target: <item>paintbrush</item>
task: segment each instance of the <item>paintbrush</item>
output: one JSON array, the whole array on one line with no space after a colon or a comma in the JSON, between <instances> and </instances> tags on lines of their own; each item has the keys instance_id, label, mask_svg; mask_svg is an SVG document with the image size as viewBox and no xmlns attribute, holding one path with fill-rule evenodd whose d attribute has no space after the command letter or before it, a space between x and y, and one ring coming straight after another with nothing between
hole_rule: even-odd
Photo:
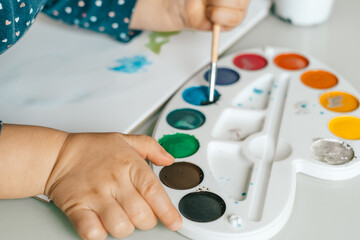
<instances>
[{"instance_id":1,"label":"paintbrush","mask_svg":"<svg viewBox=\"0 0 360 240\"><path fill-rule=\"evenodd\" d=\"M220 29L220 25L214 23L213 28L212 38L211 55L210 71L209 82L209 97L208 102L204 102L203 105L210 104L217 100L218 99L214 99L215 88L217 72L218 49L219 41ZM217 98L221 97L218 94Z\"/></svg>"}]
</instances>

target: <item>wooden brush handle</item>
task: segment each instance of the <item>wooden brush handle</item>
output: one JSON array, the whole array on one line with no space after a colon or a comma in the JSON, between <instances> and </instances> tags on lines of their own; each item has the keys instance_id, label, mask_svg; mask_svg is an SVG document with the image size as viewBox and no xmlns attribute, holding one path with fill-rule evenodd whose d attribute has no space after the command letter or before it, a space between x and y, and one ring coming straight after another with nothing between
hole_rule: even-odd
<instances>
[{"instance_id":1,"label":"wooden brush handle","mask_svg":"<svg viewBox=\"0 0 360 240\"><path fill-rule=\"evenodd\" d=\"M220 25L216 24L214 24L213 27L212 45L211 60L211 62L217 62L218 58L218 47L219 43L220 29L221 29Z\"/></svg>"}]
</instances>

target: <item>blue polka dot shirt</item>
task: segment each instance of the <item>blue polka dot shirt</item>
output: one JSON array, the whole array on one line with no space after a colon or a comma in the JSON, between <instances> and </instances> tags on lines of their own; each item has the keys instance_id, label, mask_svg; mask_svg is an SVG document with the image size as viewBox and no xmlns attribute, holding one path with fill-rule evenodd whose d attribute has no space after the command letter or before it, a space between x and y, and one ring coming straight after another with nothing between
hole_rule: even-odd
<instances>
[{"instance_id":1,"label":"blue polka dot shirt","mask_svg":"<svg viewBox=\"0 0 360 240\"><path fill-rule=\"evenodd\" d=\"M129 30L129 25L133 9L137 0L0 0L0 54L15 44L33 23L37 15L41 11L55 19L60 20L66 23L99 32L107 34L122 42L127 42L140 33L140 31Z\"/></svg>"}]
</instances>

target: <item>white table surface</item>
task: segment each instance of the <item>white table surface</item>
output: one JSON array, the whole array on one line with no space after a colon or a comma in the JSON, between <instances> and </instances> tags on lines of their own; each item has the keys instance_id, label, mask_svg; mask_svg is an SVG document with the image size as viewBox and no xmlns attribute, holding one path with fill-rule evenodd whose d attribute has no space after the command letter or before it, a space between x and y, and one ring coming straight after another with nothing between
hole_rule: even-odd
<instances>
[{"instance_id":1,"label":"white table surface","mask_svg":"<svg viewBox=\"0 0 360 240\"><path fill-rule=\"evenodd\" d=\"M289 48L308 53L343 75L356 89L360 90L359 68L360 48L360 13L360 1L354 0L335 1L334 12L327 23L313 27L295 27L283 22L272 16L268 17L226 52L230 52L246 48L269 45ZM272 240L298 240L309 239L346 240L360 239L360 176L349 180L337 182L320 180L304 175L298 175L295 201L292 213L286 225ZM0 200L0 239L51 239L55 240L72 239L79 239L74 229L63 213L53 205L48 205L31 198L15 200ZM174 240L187 239L177 233L168 230L161 224L149 231L137 231L126 239L135 240L151 239L162 240ZM136 131L138 133L151 133L155 116Z\"/></svg>"}]
</instances>

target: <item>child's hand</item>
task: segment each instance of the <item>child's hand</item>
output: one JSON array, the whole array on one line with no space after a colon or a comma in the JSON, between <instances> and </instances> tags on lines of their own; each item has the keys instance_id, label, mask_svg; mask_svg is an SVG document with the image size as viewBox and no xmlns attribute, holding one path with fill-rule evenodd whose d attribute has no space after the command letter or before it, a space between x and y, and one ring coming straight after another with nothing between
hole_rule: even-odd
<instances>
[{"instance_id":1,"label":"child's hand","mask_svg":"<svg viewBox=\"0 0 360 240\"><path fill-rule=\"evenodd\" d=\"M200 30L211 30L214 23L219 24L223 30L229 30L237 26L244 19L250 0L138 0L132 18L129 28L159 31L173 31L186 29L188 28Z\"/></svg>"},{"instance_id":2,"label":"child's hand","mask_svg":"<svg viewBox=\"0 0 360 240\"><path fill-rule=\"evenodd\" d=\"M134 231L134 227L144 230L153 228L157 223L157 216L170 230L177 230L181 225L181 219L180 215L172 204L161 184L144 159L148 159L156 165L171 165L175 159L165 151L153 138L143 135L125 135L117 133L108 133L102 134L90 133L88 134L69 134L63 146L46 186L45 192L54 202L71 220L81 238L86 239L105 239L108 233L117 238L126 237Z\"/></svg>"},{"instance_id":3,"label":"child's hand","mask_svg":"<svg viewBox=\"0 0 360 240\"><path fill-rule=\"evenodd\" d=\"M183 13L184 24L186 28L191 28L201 30L211 30L213 24L219 24L223 30L229 30L235 27L241 23L244 18L246 14L247 8L250 0L185 0L184 8Z\"/></svg>"}]
</instances>

